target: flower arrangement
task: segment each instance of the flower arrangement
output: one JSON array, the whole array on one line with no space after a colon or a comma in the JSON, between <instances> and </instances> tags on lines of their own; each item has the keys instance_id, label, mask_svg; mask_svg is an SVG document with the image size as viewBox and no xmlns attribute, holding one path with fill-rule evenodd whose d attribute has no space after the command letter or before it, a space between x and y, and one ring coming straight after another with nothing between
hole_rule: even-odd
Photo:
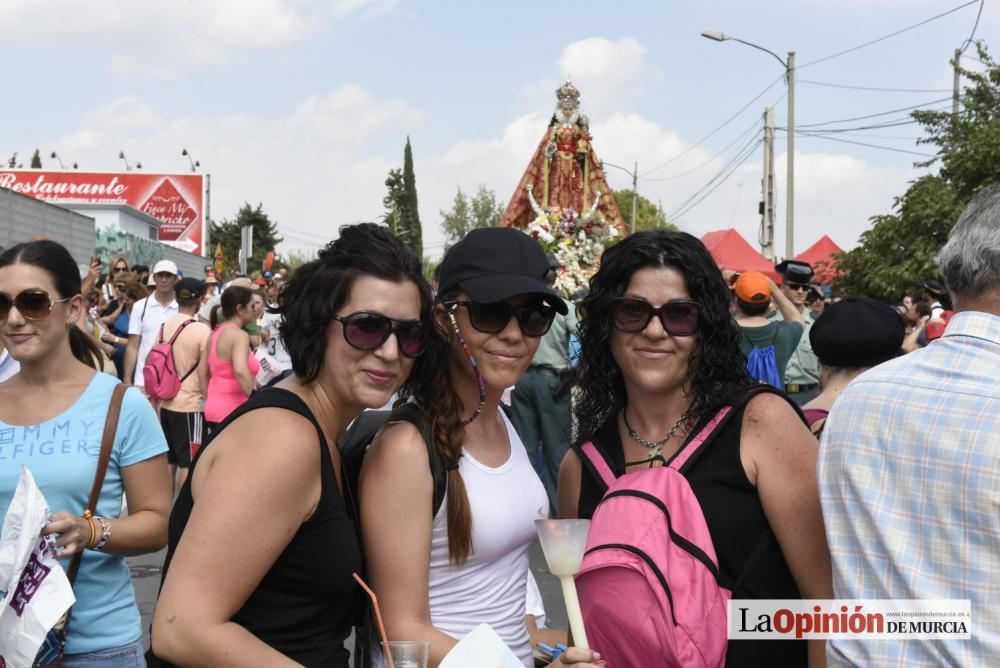
<instances>
[{"instance_id":1,"label":"flower arrangement","mask_svg":"<svg viewBox=\"0 0 1000 668\"><path fill-rule=\"evenodd\" d=\"M588 286L590 278L596 273L603 250L620 240L620 233L616 226L608 224L595 208L581 215L571 208L565 209L553 208L535 210L539 214L523 231L540 242L544 249L554 255L562 266L556 276L555 289L568 298L579 290Z\"/></svg>"}]
</instances>

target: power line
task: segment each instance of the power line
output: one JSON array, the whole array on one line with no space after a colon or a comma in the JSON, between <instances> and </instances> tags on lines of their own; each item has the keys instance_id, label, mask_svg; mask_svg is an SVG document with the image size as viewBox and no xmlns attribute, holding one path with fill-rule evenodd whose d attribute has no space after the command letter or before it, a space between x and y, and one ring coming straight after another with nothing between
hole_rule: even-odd
<instances>
[{"instance_id":1,"label":"power line","mask_svg":"<svg viewBox=\"0 0 1000 668\"><path fill-rule=\"evenodd\" d=\"M673 208L667 215L668 220L679 218L696 206L723 183L751 157L758 146L763 143L761 138L753 137L750 143L741 148L733 158L714 176L705 184L678 206Z\"/></svg>"},{"instance_id":2,"label":"power line","mask_svg":"<svg viewBox=\"0 0 1000 668\"><path fill-rule=\"evenodd\" d=\"M821 126L855 121L869 119L896 113L924 108L933 105L951 101L951 97L946 97L916 105L860 116L848 118L808 124L797 124L795 129Z\"/></svg>"},{"instance_id":3,"label":"power line","mask_svg":"<svg viewBox=\"0 0 1000 668\"><path fill-rule=\"evenodd\" d=\"M982 0L971 0L963 4L912 25L856 46L821 58L798 66L797 69L801 69L827 61L853 52L881 42L937 20L981 1Z\"/></svg>"},{"instance_id":4,"label":"power line","mask_svg":"<svg viewBox=\"0 0 1000 668\"><path fill-rule=\"evenodd\" d=\"M675 180L699 170L715 161L724 154L735 144L745 137L752 131L759 128L761 124L761 119L755 119L752 124L725 147L707 160L692 168L682 172L666 177L640 177L643 181L663 182Z\"/></svg>"},{"instance_id":5,"label":"power line","mask_svg":"<svg viewBox=\"0 0 1000 668\"><path fill-rule=\"evenodd\" d=\"M985 0L980 0L980 5L970 36L963 43L959 50L961 55L968 48L975 36L980 20L984 8Z\"/></svg>"},{"instance_id":6,"label":"power line","mask_svg":"<svg viewBox=\"0 0 1000 668\"><path fill-rule=\"evenodd\" d=\"M699 198L684 209L668 216L668 220L676 221L680 219L696 207L724 183L750 159L753 155L754 151L762 142L758 142L737 165L727 174Z\"/></svg>"},{"instance_id":7,"label":"power line","mask_svg":"<svg viewBox=\"0 0 1000 668\"><path fill-rule=\"evenodd\" d=\"M885 92L904 93L922 93L933 92L938 93L947 92L951 92L950 89L919 89L874 87L847 85L834 83L800 79L795 82L797 83L844 89Z\"/></svg>"},{"instance_id":8,"label":"power line","mask_svg":"<svg viewBox=\"0 0 1000 668\"><path fill-rule=\"evenodd\" d=\"M786 76L782 74L761 91L726 120L694 144L675 156L655 167L645 172L639 176L644 177L674 162L702 144L728 125L768 91L776 84Z\"/></svg>"},{"instance_id":9,"label":"power line","mask_svg":"<svg viewBox=\"0 0 1000 668\"><path fill-rule=\"evenodd\" d=\"M938 155L929 154L891 147L855 141L807 132L796 133L808 137L849 144L893 152L908 154L929 158L936 158Z\"/></svg>"}]
</instances>

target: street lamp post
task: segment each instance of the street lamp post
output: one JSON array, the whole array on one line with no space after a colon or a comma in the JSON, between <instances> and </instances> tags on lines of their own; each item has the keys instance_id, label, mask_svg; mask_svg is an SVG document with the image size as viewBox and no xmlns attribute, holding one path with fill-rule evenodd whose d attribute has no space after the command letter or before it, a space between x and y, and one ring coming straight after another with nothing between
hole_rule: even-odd
<instances>
[{"instance_id":1,"label":"street lamp post","mask_svg":"<svg viewBox=\"0 0 1000 668\"><path fill-rule=\"evenodd\" d=\"M184 149L183 147L181 155L187 158L189 162L190 166L192 172L196 172L198 167L200 167L200 161L194 160L185 147Z\"/></svg>"},{"instance_id":2,"label":"street lamp post","mask_svg":"<svg viewBox=\"0 0 1000 668\"><path fill-rule=\"evenodd\" d=\"M57 160L60 166L60 169L64 170L67 169L59 156L56 151L51 151L51 158ZM78 168L78 163L74 162L73 161L72 166L73 170Z\"/></svg>"},{"instance_id":3,"label":"street lamp post","mask_svg":"<svg viewBox=\"0 0 1000 668\"><path fill-rule=\"evenodd\" d=\"M702 32L701 36L718 42L727 41L735 41L767 53L776 59L785 69L786 82L788 87L787 102L787 135L788 136L786 166L786 242L785 255L786 259L794 257L794 179L795 101L795 51L788 51L787 59L783 59L772 51L754 43L737 38L719 31L707 30Z\"/></svg>"},{"instance_id":4,"label":"street lamp post","mask_svg":"<svg viewBox=\"0 0 1000 668\"><path fill-rule=\"evenodd\" d=\"M128 161L126 156L122 149L118 157L125 162L126 167L126 171L131 171L132 167ZM135 166L137 170L142 168L141 162L137 162Z\"/></svg>"},{"instance_id":5,"label":"street lamp post","mask_svg":"<svg viewBox=\"0 0 1000 668\"><path fill-rule=\"evenodd\" d=\"M630 228L631 233L635 233L637 209L637 183L638 173L637 160L634 164L634 170L631 171L624 167L611 163L605 161L601 161L602 167L606 166L616 168L621 170L628 174L632 177L632 204Z\"/></svg>"}]
</instances>

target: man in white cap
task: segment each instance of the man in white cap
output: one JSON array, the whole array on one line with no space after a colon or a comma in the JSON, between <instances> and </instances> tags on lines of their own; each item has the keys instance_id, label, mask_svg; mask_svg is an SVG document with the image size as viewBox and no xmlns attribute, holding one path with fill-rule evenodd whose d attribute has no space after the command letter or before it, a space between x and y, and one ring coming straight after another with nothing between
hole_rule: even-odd
<instances>
[{"instance_id":1,"label":"man in white cap","mask_svg":"<svg viewBox=\"0 0 1000 668\"><path fill-rule=\"evenodd\" d=\"M161 325L178 312L178 305L175 298L174 287L178 279L178 269L175 263L169 260L161 260L154 265L152 275L156 290L147 298L137 301L133 306L130 317L124 363L124 382L128 385L133 384L141 389L144 383L142 372L148 353L157 342Z\"/></svg>"}]
</instances>

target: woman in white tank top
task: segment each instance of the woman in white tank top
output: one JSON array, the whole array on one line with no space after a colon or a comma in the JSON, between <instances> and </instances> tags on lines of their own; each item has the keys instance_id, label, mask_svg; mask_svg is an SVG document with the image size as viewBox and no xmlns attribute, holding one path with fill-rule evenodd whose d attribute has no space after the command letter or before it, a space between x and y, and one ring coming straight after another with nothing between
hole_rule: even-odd
<instances>
[{"instance_id":1,"label":"woman in white tank top","mask_svg":"<svg viewBox=\"0 0 1000 668\"><path fill-rule=\"evenodd\" d=\"M512 425L498 405L503 389L515 384L530 362L556 311L565 312L565 305L544 281L549 266L542 248L526 234L510 228L476 229L448 251L439 270L440 291L435 312L438 332L424 354L435 355L440 377L422 385L435 388L432 396L415 396L433 430L436 449L445 463L448 487L439 511L432 517L434 485L427 448L419 429L405 421L386 426L365 457L360 486L362 530L368 573L378 596L389 639L431 641L431 666L437 666L459 639L483 622L489 624L526 665L534 665L524 620L529 547L535 536L534 520L550 515L546 494ZM594 652L571 647L556 664L584 668L602 665Z\"/></svg>"}]
</instances>

